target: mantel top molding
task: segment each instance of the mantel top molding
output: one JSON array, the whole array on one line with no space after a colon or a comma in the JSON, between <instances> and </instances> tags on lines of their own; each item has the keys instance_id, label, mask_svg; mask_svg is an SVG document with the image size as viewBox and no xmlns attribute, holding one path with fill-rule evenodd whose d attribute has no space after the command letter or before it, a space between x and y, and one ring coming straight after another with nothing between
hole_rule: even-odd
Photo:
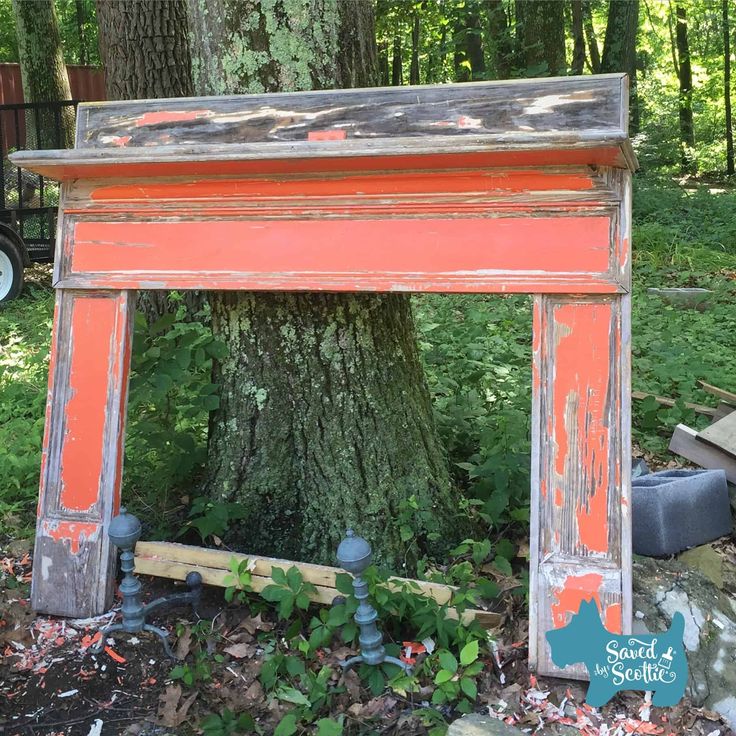
<instances>
[{"instance_id":1,"label":"mantel top molding","mask_svg":"<svg viewBox=\"0 0 736 736\"><path fill-rule=\"evenodd\" d=\"M70 150L24 151L11 155L15 164L58 180L221 174L242 175L368 170L469 168L495 166L531 167L565 165L587 165L634 169L638 166L628 136L628 78L623 74L589 76L277 94L90 103L79 104L75 149Z\"/></svg>"}]
</instances>

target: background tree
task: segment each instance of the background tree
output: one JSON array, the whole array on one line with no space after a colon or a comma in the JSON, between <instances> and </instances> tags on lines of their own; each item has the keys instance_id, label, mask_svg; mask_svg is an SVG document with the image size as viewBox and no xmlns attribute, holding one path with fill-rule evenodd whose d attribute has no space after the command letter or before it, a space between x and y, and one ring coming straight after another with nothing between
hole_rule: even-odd
<instances>
[{"instance_id":1,"label":"background tree","mask_svg":"<svg viewBox=\"0 0 736 736\"><path fill-rule=\"evenodd\" d=\"M571 74L579 75L583 73L585 62L585 39L583 21L583 4L582 0L572 0L571 5L573 48L573 55L571 65Z\"/></svg>"},{"instance_id":2,"label":"background tree","mask_svg":"<svg viewBox=\"0 0 736 736\"><path fill-rule=\"evenodd\" d=\"M71 100L71 93L62 48L58 21L54 4L51 0L13 0L19 58L22 75L23 93L26 102L51 102ZM57 130L55 113L49 110L29 111L26 117L28 147L48 148L71 147L74 137L74 111L72 107L62 109L59 118L61 129Z\"/></svg>"},{"instance_id":3,"label":"background tree","mask_svg":"<svg viewBox=\"0 0 736 736\"><path fill-rule=\"evenodd\" d=\"M694 156L695 141L692 102L692 69L689 45L687 15L685 7L679 3L676 7L676 28L675 32L676 46L676 61L679 84L679 122L681 153L681 163L683 172L694 173L696 166Z\"/></svg>"},{"instance_id":4,"label":"background tree","mask_svg":"<svg viewBox=\"0 0 736 736\"><path fill-rule=\"evenodd\" d=\"M729 175L736 173L734 158L734 143L731 100L731 66L729 8L729 0L723 0L722 5L722 17L724 72L724 99L725 121L726 145L726 173Z\"/></svg>"},{"instance_id":5,"label":"background tree","mask_svg":"<svg viewBox=\"0 0 736 736\"><path fill-rule=\"evenodd\" d=\"M535 0L537 1L524 3L522 35L524 62L528 76L553 76L566 74L565 46L564 3L553 0Z\"/></svg>"},{"instance_id":6,"label":"background tree","mask_svg":"<svg viewBox=\"0 0 736 736\"><path fill-rule=\"evenodd\" d=\"M347 526L356 525L375 543L380 559L399 567L413 562L401 537L397 516L411 512L411 498L431 514L423 516L418 535L426 541L436 533L445 544L453 535L453 500L445 455L436 434L428 392L419 357L409 298L399 294L369 295L219 292L210 294L213 333L229 346L229 356L218 362L212 380L221 386L221 403L210 419L207 491L214 500L240 502L248 511L248 517L234 533L253 552L329 562ZM189 0L197 91L216 94L327 89L346 79L375 85L378 77L371 2L365 0L335 5L331 0L293 0L265 17L265 5L241 0ZM219 49L217 60L205 58L206 49Z\"/></svg>"}]
</instances>

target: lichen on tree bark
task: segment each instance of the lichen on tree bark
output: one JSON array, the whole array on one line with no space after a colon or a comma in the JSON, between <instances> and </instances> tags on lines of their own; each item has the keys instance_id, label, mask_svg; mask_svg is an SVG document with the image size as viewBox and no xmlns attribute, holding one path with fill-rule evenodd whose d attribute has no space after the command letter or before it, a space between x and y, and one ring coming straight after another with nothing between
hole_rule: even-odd
<instances>
[{"instance_id":1,"label":"lichen on tree bark","mask_svg":"<svg viewBox=\"0 0 736 736\"><path fill-rule=\"evenodd\" d=\"M446 460L433 423L431 403L418 354L409 298L404 295L266 294L212 292L209 296L215 336L227 341L231 356L217 365L214 380L221 385L221 406L211 415L206 492L215 500L243 502L249 515L232 533L234 543L245 551L334 563L334 551L347 525L353 525L373 543L378 559L398 569L413 571L418 551L448 543L453 534L454 502ZM326 0L189 0L192 53L196 92L206 94L288 91L352 84L377 84L377 70L372 3L368 0L342 3ZM397 517L412 495L427 513L416 529L420 547L402 542Z\"/></svg>"}]
</instances>

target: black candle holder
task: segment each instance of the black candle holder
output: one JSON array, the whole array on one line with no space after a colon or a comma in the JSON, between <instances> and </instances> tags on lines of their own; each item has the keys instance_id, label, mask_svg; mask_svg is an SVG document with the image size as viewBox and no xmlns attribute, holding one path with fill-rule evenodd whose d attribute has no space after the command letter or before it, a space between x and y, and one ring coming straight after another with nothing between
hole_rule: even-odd
<instances>
[{"instance_id":1,"label":"black candle holder","mask_svg":"<svg viewBox=\"0 0 736 736\"><path fill-rule=\"evenodd\" d=\"M90 651L97 653L102 651L107 635L118 630L132 634L147 631L159 637L167 656L173 659L178 659L170 648L167 631L146 622L146 618L154 611L186 605L191 605L195 613L201 597L202 577L198 572L190 572L186 577L185 583L189 588L189 592L172 594L158 598L146 605L141 604L142 584L134 573L135 563L134 551L141 534L141 525L137 517L127 512L125 508L121 508L119 514L112 519L108 532L111 543L120 550L121 569L125 575L119 587L123 598L122 613L122 622L108 625L100 630L101 636L99 642L91 647Z\"/></svg>"}]
</instances>

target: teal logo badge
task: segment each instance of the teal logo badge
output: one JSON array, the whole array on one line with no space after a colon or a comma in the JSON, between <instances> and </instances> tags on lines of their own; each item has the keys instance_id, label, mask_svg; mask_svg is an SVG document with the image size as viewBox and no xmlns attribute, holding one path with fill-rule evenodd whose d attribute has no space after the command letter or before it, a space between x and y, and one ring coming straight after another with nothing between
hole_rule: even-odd
<instances>
[{"instance_id":1,"label":"teal logo badge","mask_svg":"<svg viewBox=\"0 0 736 736\"><path fill-rule=\"evenodd\" d=\"M675 706L684 695L688 677L687 660L683 648L684 619L681 613L675 612L669 629L663 633L647 635L615 635L606 630L602 623L597 603L592 600L581 602L579 609L566 626L546 633L553 663L560 668L582 661L587 668L591 680L585 701L592 707L604 706L619 690L638 690L653 691L652 705L662 707Z\"/></svg>"}]
</instances>

